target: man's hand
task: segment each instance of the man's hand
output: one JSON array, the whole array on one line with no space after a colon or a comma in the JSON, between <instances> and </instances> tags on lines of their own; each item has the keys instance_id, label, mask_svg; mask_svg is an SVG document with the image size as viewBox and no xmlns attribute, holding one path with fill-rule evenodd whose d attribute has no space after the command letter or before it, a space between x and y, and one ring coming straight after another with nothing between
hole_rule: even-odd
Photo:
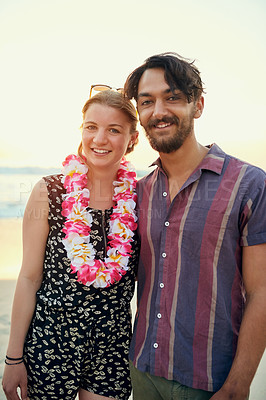
<instances>
[{"instance_id":1,"label":"man's hand","mask_svg":"<svg viewBox=\"0 0 266 400\"><path fill-rule=\"evenodd\" d=\"M210 400L247 400L248 398L248 393L246 393L243 389L239 388L241 389L234 388L236 389L227 389L225 385L222 388L212 396Z\"/></svg>"}]
</instances>

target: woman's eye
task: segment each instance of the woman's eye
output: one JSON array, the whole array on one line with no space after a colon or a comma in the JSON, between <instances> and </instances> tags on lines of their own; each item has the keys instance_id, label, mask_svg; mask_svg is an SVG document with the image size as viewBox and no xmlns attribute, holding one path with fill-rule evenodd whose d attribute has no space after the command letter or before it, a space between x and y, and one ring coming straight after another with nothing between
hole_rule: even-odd
<instances>
[{"instance_id":1,"label":"woman's eye","mask_svg":"<svg viewBox=\"0 0 266 400\"><path fill-rule=\"evenodd\" d=\"M92 131L97 128L93 125L87 125L87 127L86 125L84 129L90 131Z\"/></svg>"},{"instance_id":2,"label":"woman's eye","mask_svg":"<svg viewBox=\"0 0 266 400\"><path fill-rule=\"evenodd\" d=\"M114 128L110 128L110 132L114 134L116 134L120 133L120 131Z\"/></svg>"}]
</instances>

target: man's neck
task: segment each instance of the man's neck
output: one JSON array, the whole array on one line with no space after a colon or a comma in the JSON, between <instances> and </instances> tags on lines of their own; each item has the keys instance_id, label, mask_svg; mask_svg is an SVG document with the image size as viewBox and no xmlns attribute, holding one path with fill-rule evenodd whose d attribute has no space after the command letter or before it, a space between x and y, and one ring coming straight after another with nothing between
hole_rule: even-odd
<instances>
[{"instance_id":1,"label":"man's neck","mask_svg":"<svg viewBox=\"0 0 266 400\"><path fill-rule=\"evenodd\" d=\"M177 177L184 175L189 174L197 167L208 152L208 149L197 142L195 138L191 137L192 138L188 138L180 148L174 152L170 153L160 153L160 157L164 171L166 172L169 179Z\"/></svg>"},{"instance_id":2,"label":"man's neck","mask_svg":"<svg viewBox=\"0 0 266 400\"><path fill-rule=\"evenodd\" d=\"M162 164L162 166L168 177L171 199L172 200L192 173L201 162L208 152L208 149L197 142L194 136L187 139L184 143L181 148L180 148L174 152L168 154L166 153L160 153L160 157Z\"/></svg>"}]
</instances>

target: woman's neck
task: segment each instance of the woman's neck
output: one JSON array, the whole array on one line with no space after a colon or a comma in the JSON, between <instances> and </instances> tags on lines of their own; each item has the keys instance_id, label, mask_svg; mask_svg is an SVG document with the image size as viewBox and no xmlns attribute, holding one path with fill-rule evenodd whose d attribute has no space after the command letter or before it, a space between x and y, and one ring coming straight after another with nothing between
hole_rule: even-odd
<instances>
[{"instance_id":1,"label":"woman's neck","mask_svg":"<svg viewBox=\"0 0 266 400\"><path fill-rule=\"evenodd\" d=\"M114 187L113 183L116 179L117 175L117 171L88 171L88 188L90 191L90 200L89 207L102 210L108 209L114 205L113 200L113 195Z\"/></svg>"}]
</instances>

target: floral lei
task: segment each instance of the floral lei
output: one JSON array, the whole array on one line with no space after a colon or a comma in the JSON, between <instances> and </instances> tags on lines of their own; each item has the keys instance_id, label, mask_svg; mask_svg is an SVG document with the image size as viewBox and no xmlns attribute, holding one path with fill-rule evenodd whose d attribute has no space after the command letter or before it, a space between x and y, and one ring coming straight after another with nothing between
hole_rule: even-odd
<instances>
[{"instance_id":1,"label":"floral lei","mask_svg":"<svg viewBox=\"0 0 266 400\"><path fill-rule=\"evenodd\" d=\"M92 217L87 207L89 206L90 192L87 188L87 175L88 167L77 155L69 155L63 163L63 175L62 181L67 193L63 195L62 214L66 219L63 230L65 236L63 243L71 263L72 273L77 273L77 280L87 286L92 285L97 288L107 287L121 279L128 269L128 263L132 249L131 243L137 226L137 217L135 212L136 200L136 195L135 191L136 183L136 174L131 164L123 158L117 174L117 181L112 182L115 186L113 200L115 203L111 217L109 227L107 254L104 261L95 258L95 250L90 240L90 234L92 221Z\"/></svg>"}]
</instances>

